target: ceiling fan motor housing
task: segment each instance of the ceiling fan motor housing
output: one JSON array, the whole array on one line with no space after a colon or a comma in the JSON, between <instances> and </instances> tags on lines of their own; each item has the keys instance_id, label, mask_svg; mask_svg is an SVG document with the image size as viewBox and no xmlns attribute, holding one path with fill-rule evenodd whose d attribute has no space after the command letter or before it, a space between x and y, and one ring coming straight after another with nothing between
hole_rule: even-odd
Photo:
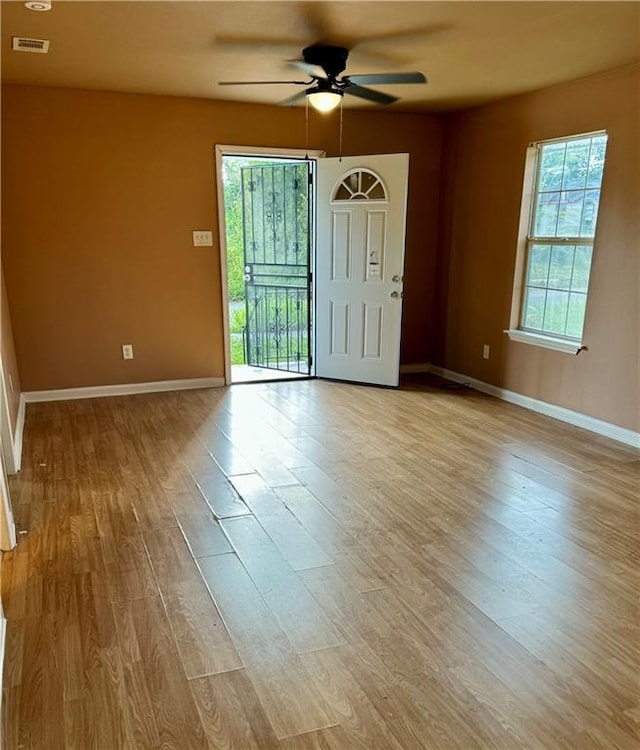
<instances>
[{"instance_id":1,"label":"ceiling fan motor housing","mask_svg":"<svg viewBox=\"0 0 640 750\"><path fill-rule=\"evenodd\" d=\"M330 78L335 78L345 70L348 54L348 50L343 47L332 45L314 45L304 48L302 52L304 61L310 64L320 66Z\"/></svg>"}]
</instances>

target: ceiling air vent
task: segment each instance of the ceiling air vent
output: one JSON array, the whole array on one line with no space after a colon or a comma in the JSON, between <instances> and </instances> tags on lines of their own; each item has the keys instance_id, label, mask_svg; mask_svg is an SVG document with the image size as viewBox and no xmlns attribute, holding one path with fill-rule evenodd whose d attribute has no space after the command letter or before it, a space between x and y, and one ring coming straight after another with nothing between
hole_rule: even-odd
<instances>
[{"instance_id":1,"label":"ceiling air vent","mask_svg":"<svg viewBox=\"0 0 640 750\"><path fill-rule=\"evenodd\" d=\"M41 53L46 54L49 50L49 40L20 37L12 37L12 49L18 51L24 51L28 52Z\"/></svg>"}]
</instances>

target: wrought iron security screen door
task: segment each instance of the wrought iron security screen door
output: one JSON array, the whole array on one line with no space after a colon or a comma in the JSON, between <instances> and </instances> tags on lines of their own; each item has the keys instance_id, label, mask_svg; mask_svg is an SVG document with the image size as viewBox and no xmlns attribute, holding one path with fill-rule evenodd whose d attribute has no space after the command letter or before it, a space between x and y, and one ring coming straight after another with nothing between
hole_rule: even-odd
<instances>
[{"instance_id":1,"label":"wrought iron security screen door","mask_svg":"<svg viewBox=\"0 0 640 750\"><path fill-rule=\"evenodd\" d=\"M299 162L246 167L242 168L243 232L246 305L245 356L248 365L310 375L310 197L309 162Z\"/></svg>"}]
</instances>

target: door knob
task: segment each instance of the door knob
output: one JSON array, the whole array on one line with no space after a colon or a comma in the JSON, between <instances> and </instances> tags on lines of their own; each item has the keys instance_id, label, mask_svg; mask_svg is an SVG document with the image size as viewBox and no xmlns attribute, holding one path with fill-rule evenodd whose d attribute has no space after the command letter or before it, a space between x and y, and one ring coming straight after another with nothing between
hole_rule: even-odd
<instances>
[{"instance_id":1,"label":"door knob","mask_svg":"<svg viewBox=\"0 0 640 750\"><path fill-rule=\"evenodd\" d=\"M392 276L392 282L396 283L400 283L403 281L403 277L399 275L396 274Z\"/></svg>"}]
</instances>

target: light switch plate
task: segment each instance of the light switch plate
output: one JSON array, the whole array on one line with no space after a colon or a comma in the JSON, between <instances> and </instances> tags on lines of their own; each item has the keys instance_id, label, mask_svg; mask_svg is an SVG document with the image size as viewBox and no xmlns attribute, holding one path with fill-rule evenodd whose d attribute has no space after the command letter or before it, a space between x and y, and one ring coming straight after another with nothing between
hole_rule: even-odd
<instances>
[{"instance_id":1,"label":"light switch plate","mask_svg":"<svg viewBox=\"0 0 640 750\"><path fill-rule=\"evenodd\" d=\"M193 238L193 246L213 246L212 231L208 230L196 230L192 232Z\"/></svg>"}]
</instances>

